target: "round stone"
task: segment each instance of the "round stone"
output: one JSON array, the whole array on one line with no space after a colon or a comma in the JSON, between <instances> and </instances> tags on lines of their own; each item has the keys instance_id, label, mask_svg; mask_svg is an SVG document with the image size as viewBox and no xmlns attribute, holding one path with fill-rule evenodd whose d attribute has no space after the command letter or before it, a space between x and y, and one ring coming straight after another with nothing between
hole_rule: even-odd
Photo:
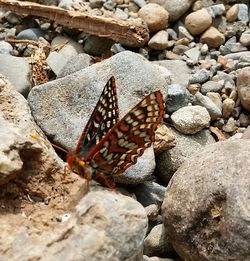
<instances>
[{"instance_id":1,"label":"round stone","mask_svg":"<svg viewBox=\"0 0 250 261\"><path fill-rule=\"evenodd\" d=\"M157 4L151 3L149 3L141 8L138 13L138 16L143 20L144 20L148 27L151 33L152 32L157 32L166 28L168 24L168 13L164 8Z\"/></svg>"},{"instance_id":2,"label":"round stone","mask_svg":"<svg viewBox=\"0 0 250 261\"><path fill-rule=\"evenodd\" d=\"M189 32L193 35L198 35L200 34L210 27L212 23L212 18L210 14L204 9L202 9L188 15L185 20L185 25Z\"/></svg>"},{"instance_id":3,"label":"round stone","mask_svg":"<svg viewBox=\"0 0 250 261\"><path fill-rule=\"evenodd\" d=\"M214 27L211 27L205 31L201 36L200 41L201 43L205 43L211 48L216 48L223 44L225 41L225 36L221 33Z\"/></svg>"},{"instance_id":4,"label":"round stone","mask_svg":"<svg viewBox=\"0 0 250 261\"><path fill-rule=\"evenodd\" d=\"M167 48L168 44L168 33L166 31L162 30L158 32L149 40L148 45L151 48L157 50L163 50Z\"/></svg>"}]
</instances>

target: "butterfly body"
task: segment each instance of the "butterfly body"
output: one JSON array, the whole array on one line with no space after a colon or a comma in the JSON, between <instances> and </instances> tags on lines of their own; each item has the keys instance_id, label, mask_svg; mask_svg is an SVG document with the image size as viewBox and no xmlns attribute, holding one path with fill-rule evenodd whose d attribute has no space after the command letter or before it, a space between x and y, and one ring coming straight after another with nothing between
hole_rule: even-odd
<instances>
[{"instance_id":1,"label":"butterfly body","mask_svg":"<svg viewBox=\"0 0 250 261\"><path fill-rule=\"evenodd\" d=\"M78 142L78 144L73 154L69 154L67 160L69 167L75 172L87 179L87 181L93 179L105 187L114 188L115 184L114 177L121 174L129 167L137 162L137 158L143 154L144 150L152 144L157 126L162 121L164 114L164 103L160 91L153 92L145 98L139 103L119 121L118 105L115 80L112 76L106 85L94 110Z\"/></svg>"}]
</instances>

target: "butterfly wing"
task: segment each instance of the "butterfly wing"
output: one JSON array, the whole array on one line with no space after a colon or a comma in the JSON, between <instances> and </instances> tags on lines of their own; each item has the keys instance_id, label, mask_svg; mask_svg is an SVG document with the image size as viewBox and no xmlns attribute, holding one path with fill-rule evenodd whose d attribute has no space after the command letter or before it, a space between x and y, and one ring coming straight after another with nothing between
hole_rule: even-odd
<instances>
[{"instance_id":1,"label":"butterfly wing","mask_svg":"<svg viewBox=\"0 0 250 261\"><path fill-rule=\"evenodd\" d=\"M108 176L112 176L124 172L129 167L137 162L137 158L142 155L145 149L151 145L154 140L155 132L158 124L162 121L164 114L164 102L160 90L152 93L135 106L132 110L113 126L100 142L91 150L87 156L87 160L91 166L95 169L95 173L104 173Z\"/></svg>"},{"instance_id":2,"label":"butterfly wing","mask_svg":"<svg viewBox=\"0 0 250 261\"><path fill-rule=\"evenodd\" d=\"M90 118L82 134L79 139L77 146L74 153L80 157L85 158L89 152L106 134L113 125L117 123L119 117L118 104L117 93L116 89L115 78L112 76L107 83L104 88L102 93Z\"/></svg>"}]
</instances>

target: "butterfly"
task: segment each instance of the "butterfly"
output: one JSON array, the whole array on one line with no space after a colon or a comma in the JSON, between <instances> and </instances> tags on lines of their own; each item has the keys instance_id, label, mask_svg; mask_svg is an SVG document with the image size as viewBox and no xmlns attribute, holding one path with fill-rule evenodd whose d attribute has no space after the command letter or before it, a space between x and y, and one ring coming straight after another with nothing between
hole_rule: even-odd
<instances>
[{"instance_id":1,"label":"butterfly","mask_svg":"<svg viewBox=\"0 0 250 261\"><path fill-rule=\"evenodd\" d=\"M89 190L89 181L93 179L105 187L113 189L115 185L114 179L116 175L120 175L128 168L136 163L138 158L142 155L146 148L150 147L154 140L156 127L162 121L164 114L164 103L162 95L160 91L156 91L148 95L126 114L123 118L119 120L119 115L117 93L115 79L112 75L106 84L91 116L79 139L78 143L73 154L67 154L67 163L69 168L73 171L84 177L87 181L87 190Z\"/></svg>"}]
</instances>

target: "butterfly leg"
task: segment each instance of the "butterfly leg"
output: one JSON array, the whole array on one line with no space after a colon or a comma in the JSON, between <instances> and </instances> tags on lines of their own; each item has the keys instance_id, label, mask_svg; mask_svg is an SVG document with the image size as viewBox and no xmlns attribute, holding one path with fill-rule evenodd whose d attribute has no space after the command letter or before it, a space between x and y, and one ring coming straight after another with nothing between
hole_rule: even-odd
<instances>
[{"instance_id":1,"label":"butterfly leg","mask_svg":"<svg viewBox=\"0 0 250 261\"><path fill-rule=\"evenodd\" d=\"M113 178L112 177L108 177L103 173L99 173L94 176L94 180L101 184L101 185L110 189L113 191L117 191L115 189L115 182Z\"/></svg>"}]
</instances>

